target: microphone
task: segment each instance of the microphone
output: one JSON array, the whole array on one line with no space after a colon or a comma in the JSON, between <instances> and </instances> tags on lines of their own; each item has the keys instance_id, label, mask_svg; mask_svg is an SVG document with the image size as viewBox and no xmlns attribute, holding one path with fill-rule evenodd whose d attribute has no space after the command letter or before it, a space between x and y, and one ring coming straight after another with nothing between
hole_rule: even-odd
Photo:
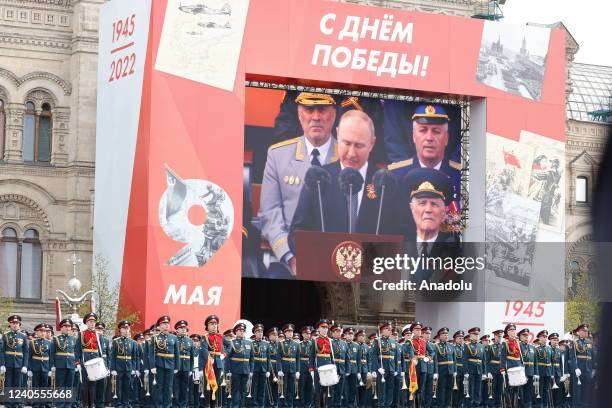
<instances>
[{"instance_id":1,"label":"microphone","mask_svg":"<svg viewBox=\"0 0 612 408\"><path fill-rule=\"evenodd\" d=\"M349 233L352 233L352 202L351 197L355 194L359 193L364 185L364 180L360 173L356 169L352 168L346 167L340 173L338 178L341 190L344 194L348 195L349 209Z\"/></svg>"},{"instance_id":2,"label":"microphone","mask_svg":"<svg viewBox=\"0 0 612 408\"><path fill-rule=\"evenodd\" d=\"M375 187L376 191L380 196L378 214L376 230L376 235L380 234L379 233L379 229L381 217L384 195L387 190L391 193L396 187L396 180L388 169L379 169L373 176L372 180Z\"/></svg>"},{"instance_id":3,"label":"microphone","mask_svg":"<svg viewBox=\"0 0 612 408\"><path fill-rule=\"evenodd\" d=\"M322 201L321 192L325 190L330 186L331 182L331 177L328 171L319 166L311 166L306 173L304 179L305 186L308 190L313 191L317 191L318 197L320 217L322 232L325 232L324 220L322 206Z\"/></svg>"}]
</instances>

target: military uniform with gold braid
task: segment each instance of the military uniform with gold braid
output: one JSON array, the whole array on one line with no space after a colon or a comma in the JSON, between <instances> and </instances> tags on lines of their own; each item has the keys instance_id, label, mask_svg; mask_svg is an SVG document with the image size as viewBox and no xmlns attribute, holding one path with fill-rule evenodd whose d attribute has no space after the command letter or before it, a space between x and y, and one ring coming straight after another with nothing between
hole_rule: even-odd
<instances>
[{"instance_id":1,"label":"military uniform with gold braid","mask_svg":"<svg viewBox=\"0 0 612 408\"><path fill-rule=\"evenodd\" d=\"M175 401L174 405L183 408L187 406L188 402L188 398L189 386L192 382L194 360L197 356L193 341L186 335L188 322L184 320L180 320L174 326L177 331L177 343L179 351L179 363L177 367L178 371L175 375L173 384ZM179 330L185 330L185 333L181 333Z\"/></svg>"},{"instance_id":2,"label":"military uniform with gold braid","mask_svg":"<svg viewBox=\"0 0 612 408\"><path fill-rule=\"evenodd\" d=\"M46 387L49 385L50 363L51 342L45 338L45 324L38 324L34 329L37 337L29 341L29 360L27 376L32 379L32 387L40 388L41 387ZM33 407L42 407L45 405L34 401L32 404Z\"/></svg>"},{"instance_id":3,"label":"military uniform with gold braid","mask_svg":"<svg viewBox=\"0 0 612 408\"><path fill-rule=\"evenodd\" d=\"M474 339L470 339L465 348L466 353L465 360L466 368L464 376L468 374L469 384L470 406L475 407L479 407L482 402L482 377L485 372L485 350L483 345L478 342L478 338ZM480 333L480 328L474 327L468 330L468 334L478 336Z\"/></svg>"},{"instance_id":4,"label":"military uniform with gold braid","mask_svg":"<svg viewBox=\"0 0 612 408\"><path fill-rule=\"evenodd\" d=\"M151 372L156 378L157 385L154 388L154 394L155 405L159 408L169 408L171 405L171 399L174 374L177 372L179 364L179 351L178 342L176 336L167 332L162 330L159 334L153 336L152 341L149 358L150 360ZM158 326L170 323L170 316L162 316L157 321Z\"/></svg>"},{"instance_id":5,"label":"military uniform with gold braid","mask_svg":"<svg viewBox=\"0 0 612 408\"><path fill-rule=\"evenodd\" d=\"M4 367L6 371L5 374L5 387L22 387L23 374L27 373L28 358L29 354L29 349L26 336L18 330L11 329L3 335L4 351L4 363L0 370ZM7 322L21 325L22 318L18 315L12 315L8 317ZM6 402L7 407L15 406L18 404Z\"/></svg>"},{"instance_id":6,"label":"military uniform with gold braid","mask_svg":"<svg viewBox=\"0 0 612 408\"><path fill-rule=\"evenodd\" d=\"M374 339L371 349L370 367L372 376L376 379L375 384L378 401L378 406L382 408L390 408L393 400L393 393L395 380L395 376L401 371L402 363L399 358L399 354L397 350L400 346L396 341L389 337L381 334L380 338ZM392 327L391 322L386 322L379 325L379 331ZM382 380L384 376L384 383Z\"/></svg>"},{"instance_id":7,"label":"military uniform with gold braid","mask_svg":"<svg viewBox=\"0 0 612 408\"><path fill-rule=\"evenodd\" d=\"M62 333L54 337L51 343L50 364L51 370L55 372L55 385L57 389L63 389L72 388L74 383L76 364L75 348L76 344L76 338L69 333L74 323L69 319L64 319L60 321L60 327L62 327ZM70 406L70 403L58 403L57 406L61 408ZM68 329L68 334L64 334L64 327Z\"/></svg>"},{"instance_id":8,"label":"military uniform with gold braid","mask_svg":"<svg viewBox=\"0 0 612 408\"><path fill-rule=\"evenodd\" d=\"M295 327L292 323L283 325L282 330L286 337L284 341L279 341L279 370L278 374L282 381L282 389L280 393L285 397L279 399L279 407L289 408L293 407L295 392L295 380L300 378L300 365L299 346L292 338Z\"/></svg>"},{"instance_id":9,"label":"military uniform with gold braid","mask_svg":"<svg viewBox=\"0 0 612 408\"><path fill-rule=\"evenodd\" d=\"M331 342L333 350L332 353L332 363L336 365L337 373L339 377L339 382L331 388L331 402L330 406L333 408L339 408L342 403L342 394L346 376L348 355L347 354L347 343L339 337L337 339L334 335L334 332L341 333L342 331L342 326L338 324L332 324L330 328L332 335Z\"/></svg>"},{"instance_id":10,"label":"military uniform with gold braid","mask_svg":"<svg viewBox=\"0 0 612 408\"><path fill-rule=\"evenodd\" d=\"M253 352L253 375L251 383L252 407L256 408L262 408L267 405L266 400L267 382L270 375L270 363L269 359L270 345L263 337L264 326L258 323L254 325L253 330L255 334L255 338L252 342Z\"/></svg>"},{"instance_id":11,"label":"military uniform with gold braid","mask_svg":"<svg viewBox=\"0 0 612 408\"><path fill-rule=\"evenodd\" d=\"M114 400L117 395L116 404L117 407L128 407L130 404L131 377L136 375L138 355L138 348L135 341L126 335L121 335L113 340L111 344L110 356L111 386ZM132 324L125 320L118 323L118 329L123 329L126 334Z\"/></svg>"},{"instance_id":12,"label":"military uniform with gold braid","mask_svg":"<svg viewBox=\"0 0 612 408\"><path fill-rule=\"evenodd\" d=\"M451 401L453 385L456 379L455 352L453 345L446 340L433 345L434 349L434 381L437 381L436 398L438 406L446 407L451 405ZM443 327L436 332L438 336L449 333L449 328Z\"/></svg>"},{"instance_id":13,"label":"military uniform with gold braid","mask_svg":"<svg viewBox=\"0 0 612 408\"><path fill-rule=\"evenodd\" d=\"M225 370L231 382L231 408L244 408L246 404L247 389L249 380L252 380L252 376L254 365L252 344L250 340L244 339L244 334L247 326L243 323L237 323L233 330L237 337L231 341L225 361Z\"/></svg>"},{"instance_id":14,"label":"military uniform with gold braid","mask_svg":"<svg viewBox=\"0 0 612 408\"><path fill-rule=\"evenodd\" d=\"M524 328L518 332L519 338L523 336L520 342L520 349L522 356L522 360L525 367L525 372L528 382L522 386L522 392L520 396L523 406L531 407L535 395L533 382L534 378L534 375L537 375L535 348L533 345L526 343L528 342L529 328Z\"/></svg>"},{"instance_id":15,"label":"military uniform with gold braid","mask_svg":"<svg viewBox=\"0 0 612 408\"><path fill-rule=\"evenodd\" d=\"M101 357L104 361L105 365L108 371L108 359L103 350L104 345L103 341L95 330L86 329L79 334L76 341L75 350L77 367L77 371L82 370L79 375L82 380L83 404L86 408L95 406L99 408L104 406L105 379L101 379L97 381L90 381L84 367L84 363L95 358ZM88 321L92 321L97 322L98 319L96 313L87 313L82 320L86 325Z\"/></svg>"},{"instance_id":16,"label":"military uniform with gold braid","mask_svg":"<svg viewBox=\"0 0 612 408\"><path fill-rule=\"evenodd\" d=\"M578 339L569 342L568 356L569 360L571 379L572 377L571 385L573 406L578 408L590 406L590 395L592 378L593 362L593 349L591 341L578 335ZM574 335L583 330L589 331L587 324L581 324L573 331Z\"/></svg>"}]
</instances>

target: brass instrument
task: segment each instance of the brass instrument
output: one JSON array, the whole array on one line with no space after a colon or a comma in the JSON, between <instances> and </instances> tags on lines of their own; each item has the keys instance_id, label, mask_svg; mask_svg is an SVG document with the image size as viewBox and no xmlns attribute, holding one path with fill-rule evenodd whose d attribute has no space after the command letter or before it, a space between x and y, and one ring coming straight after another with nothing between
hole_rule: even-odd
<instances>
[{"instance_id":1,"label":"brass instrument","mask_svg":"<svg viewBox=\"0 0 612 408\"><path fill-rule=\"evenodd\" d=\"M1 396L5 395L4 391L5 385L5 380L6 376L5 373L0 373L0 396Z\"/></svg>"},{"instance_id":2,"label":"brass instrument","mask_svg":"<svg viewBox=\"0 0 612 408\"><path fill-rule=\"evenodd\" d=\"M467 377L464 377L463 383L464 387L464 392L465 398L471 398L469 394L469 373Z\"/></svg>"},{"instance_id":3,"label":"brass instrument","mask_svg":"<svg viewBox=\"0 0 612 408\"><path fill-rule=\"evenodd\" d=\"M455 374L453 377L453 388L451 389L455 390L458 390L457 377Z\"/></svg>"},{"instance_id":4,"label":"brass instrument","mask_svg":"<svg viewBox=\"0 0 612 408\"><path fill-rule=\"evenodd\" d=\"M564 384L567 391L566 398L571 398L571 392L570 394L571 384L571 378L568 376L565 380Z\"/></svg>"},{"instance_id":5,"label":"brass instrument","mask_svg":"<svg viewBox=\"0 0 612 408\"><path fill-rule=\"evenodd\" d=\"M113 394L112 398L115 399L117 399L118 398L117 393L117 382L116 375L112 375L111 382L111 387Z\"/></svg>"},{"instance_id":6,"label":"brass instrument","mask_svg":"<svg viewBox=\"0 0 612 408\"><path fill-rule=\"evenodd\" d=\"M231 376L228 374L226 374L224 378L224 382L222 383L226 384L226 389L227 395L228 393L227 399L231 399L231 395L232 385Z\"/></svg>"},{"instance_id":7,"label":"brass instrument","mask_svg":"<svg viewBox=\"0 0 612 408\"><path fill-rule=\"evenodd\" d=\"M284 377L280 377L279 375L278 380L278 384L279 394L279 399L283 399L285 398L284 393Z\"/></svg>"},{"instance_id":8,"label":"brass instrument","mask_svg":"<svg viewBox=\"0 0 612 408\"><path fill-rule=\"evenodd\" d=\"M27 383L27 389L28 391L32 389L32 376L28 376Z\"/></svg>"},{"instance_id":9,"label":"brass instrument","mask_svg":"<svg viewBox=\"0 0 612 408\"><path fill-rule=\"evenodd\" d=\"M294 384L296 396L295 395L295 400L299 400L299 381L296 377Z\"/></svg>"},{"instance_id":10,"label":"brass instrument","mask_svg":"<svg viewBox=\"0 0 612 408\"><path fill-rule=\"evenodd\" d=\"M438 378L434 378L433 381L432 387L433 393L433 399L437 399L437 394Z\"/></svg>"},{"instance_id":11,"label":"brass instrument","mask_svg":"<svg viewBox=\"0 0 612 408\"><path fill-rule=\"evenodd\" d=\"M552 389L558 389L559 387L556 382L554 375L552 378L553 380L553 384Z\"/></svg>"},{"instance_id":12,"label":"brass instrument","mask_svg":"<svg viewBox=\"0 0 612 408\"><path fill-rule=\"evenodd\" d=\"M250 375L247 382L247 398L252 398L252 393L251 395L252 387L252 375Z\"/></svg>"},{"instance_id":13,"label":"brass instrument","mask_svg":"<svg viewBox=\"0 0 612 408\"><path fill-rule=\"evenodd\" d=\"M200 381L198 385L198 386L200 393L200 398L205 398L205 393L204 395L205 388L204 381Z\"/></svg>"},{"instance_id":14,"label":"brass instrument","mask_svg":"<svg viewBox=\"0 0 612 408\"><path fill-rule=\"evenodd\" d=\"M377 393L377 384L375 379L373 379L373 381L372 385L374 389L373 396L373 400L378 400Z\"/></svg>"},{"instance_id":15,"label":"brass instrument","mask_svg":"<svg viewBox=\"0 0 612 408\"><path fill-rule=\"evenodd\" d=\"M540 391L540 386L539 388L540 382L539 377L535 377L533 380L533 385L536 396L536 399L540 399L541 398Z\"/></svg>"},{"instance_id":16,"label":"brass instrument","mask_svg":"<svg viewBox=\"0 0 612 408\"><path fill-rule=\"evenodd\" d=\"M143 381L144 381L143 387L145 391L145 396L150 396L150 392L149 375L149 371L145 372Z\"/></svg>"},{"instance_id":17,"label":"brass instrument","mask_svg":"<svg viewBox=\"0 0 612 408\"><path fill-rule=\"evenodd\" d=\"M493 382L491 378L487 378L488 400L489 399L493 399Z\"/></svg>"},{"instance_id":18,"label":"brass instrument","mask_svg":"<svg viewBox=\"0 0 612 408\"><path fill-rule=\"evenodd\" d=\"M52 371L51 373L50 384L51 388L55 391L56 387L56 371Z\"/></svg>"},{"instance_id":19,"label":"brass instrument","mask_svg":"<svg viewBox=\"0 0 612 408\"><path fill-rule=\"evenodd\" d=\"M152 383L153 385L157 385L156 376L157 375L153 374L153 379Z\"/></svg>"},{"instance_id":20,"label":"brass instrument","mask_svg":"<svg viewBox=\"0 0 612 408\"><path fill-rule=\"evenodd\" d=\"M405 372L402 371L401 376L402 374L402 385L401 390L405 390L409 388L408 387L406 381Z\"/></svg>"}]
</instances>

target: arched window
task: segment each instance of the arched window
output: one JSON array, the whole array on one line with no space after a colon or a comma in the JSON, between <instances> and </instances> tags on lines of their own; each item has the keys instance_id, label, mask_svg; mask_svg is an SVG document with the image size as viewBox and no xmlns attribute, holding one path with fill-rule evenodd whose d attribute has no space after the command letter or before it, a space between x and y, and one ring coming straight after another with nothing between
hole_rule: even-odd
<instances>
[{"instance_id":1,"label":"arched window","mask_svg":"<svg viewBox=\"0 0 612 408\"><path fill-rule=\"evenodd\" d=\"M5 126L6 122L5 117L5 106L4 102L1 98L0 101L0 160L1 162L4 158L5 140Z\"/></svg>"},{"instance_id":2,"label":"arched window","mask_svg":"<svg viewBox=\"0 0 612 408\"><path fill-rule=\"evenodd\" d=\"M40 112L36 112L35 106L33 102L29 101L25 105L26 110L24 114L23 129L23 160L27 162L49 162L51 154L52 118L51 107L49 103L43 103L42 108Z\"/></svg>"},{"instance_id":3,"label":"arched window","mask_svg":"<svg viewBox=\"0 0 612 408\"><path fill-rule=\"evenodd\" d=\"M17 234L14 228L6 228L2 230L0 240L0 296L5 297L16 297L17 291L17 285L18 245Z\"/></svg>"},{"instance_id":4,"label":"arched window","mask_svg":"<svg viewBox=\"0 0 612 408\"><path fill-rule=\"evenodd\" d=\"M15 229L9 227L2 230L0 241L0 296L24 299L41 299L42 277L42 249L38 231L33 229L29 229L25 232L23 240L19 240Z\"/></svg>"}]
</instances>

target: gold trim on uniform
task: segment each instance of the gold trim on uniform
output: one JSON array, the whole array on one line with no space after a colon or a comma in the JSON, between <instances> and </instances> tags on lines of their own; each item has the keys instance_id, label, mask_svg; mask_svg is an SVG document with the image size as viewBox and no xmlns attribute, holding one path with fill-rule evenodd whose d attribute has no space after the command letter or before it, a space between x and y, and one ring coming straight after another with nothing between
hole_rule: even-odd
<instances>
[{"instance_id":1,"label":"gold trim on uniform","mask_svg":"<svg viewBox=\"0 0 612 408\"><path fill-rule=\"evenodd\" d=\"M283 245L287 242L287 236L285 235L276 240L271 246L272 249L275 250L282 246Z\"/></svg>"},{"instance_id":2,"label":"gold trim on uniform","mask_svg":"<svg viewBox=\"0 0 612 408\"><path fill-rule=\"evenodd\" d=\"M285 140L272 145L271 145L269 149L271 150L288 145L293 144L298 142L300 138L298 137L295 138L286 140Z\"/></svg>"},{"instance_id":3,"label":"gold trim on uniform","mask_svg":"<svg viewBox=\"0 0 612 408\"><path fill-rule=\"evenodd\" d=\"M408 159L397 162L392 163L387 166L388 171L389 170L393 170L395 169L404 167L409 166L413 164L414 160L415 159L412 158Z\"/></svg>"},{"instance_id":4,"label":"gold trim on uniform","mask_svg":"<svg viewBox=\"0 0 612 408\"><path fill-rule=\"evenodd\" d=\"M454 160L449 160L448 162L450 167L456 170L462 170L462 166L461 163L453 161Z\"/></svg>"},{"instance_id":5,"label":"gold trim on uniform","mask_svg":"<svg viewBox=\"0 0 612 408\"><path fill-rule=\"evenodd\" d=\"M367 195L368 199L373 200L377 198L376 190L374 185L371 183L366 186Z\"/></svg>"}]
</instances>

